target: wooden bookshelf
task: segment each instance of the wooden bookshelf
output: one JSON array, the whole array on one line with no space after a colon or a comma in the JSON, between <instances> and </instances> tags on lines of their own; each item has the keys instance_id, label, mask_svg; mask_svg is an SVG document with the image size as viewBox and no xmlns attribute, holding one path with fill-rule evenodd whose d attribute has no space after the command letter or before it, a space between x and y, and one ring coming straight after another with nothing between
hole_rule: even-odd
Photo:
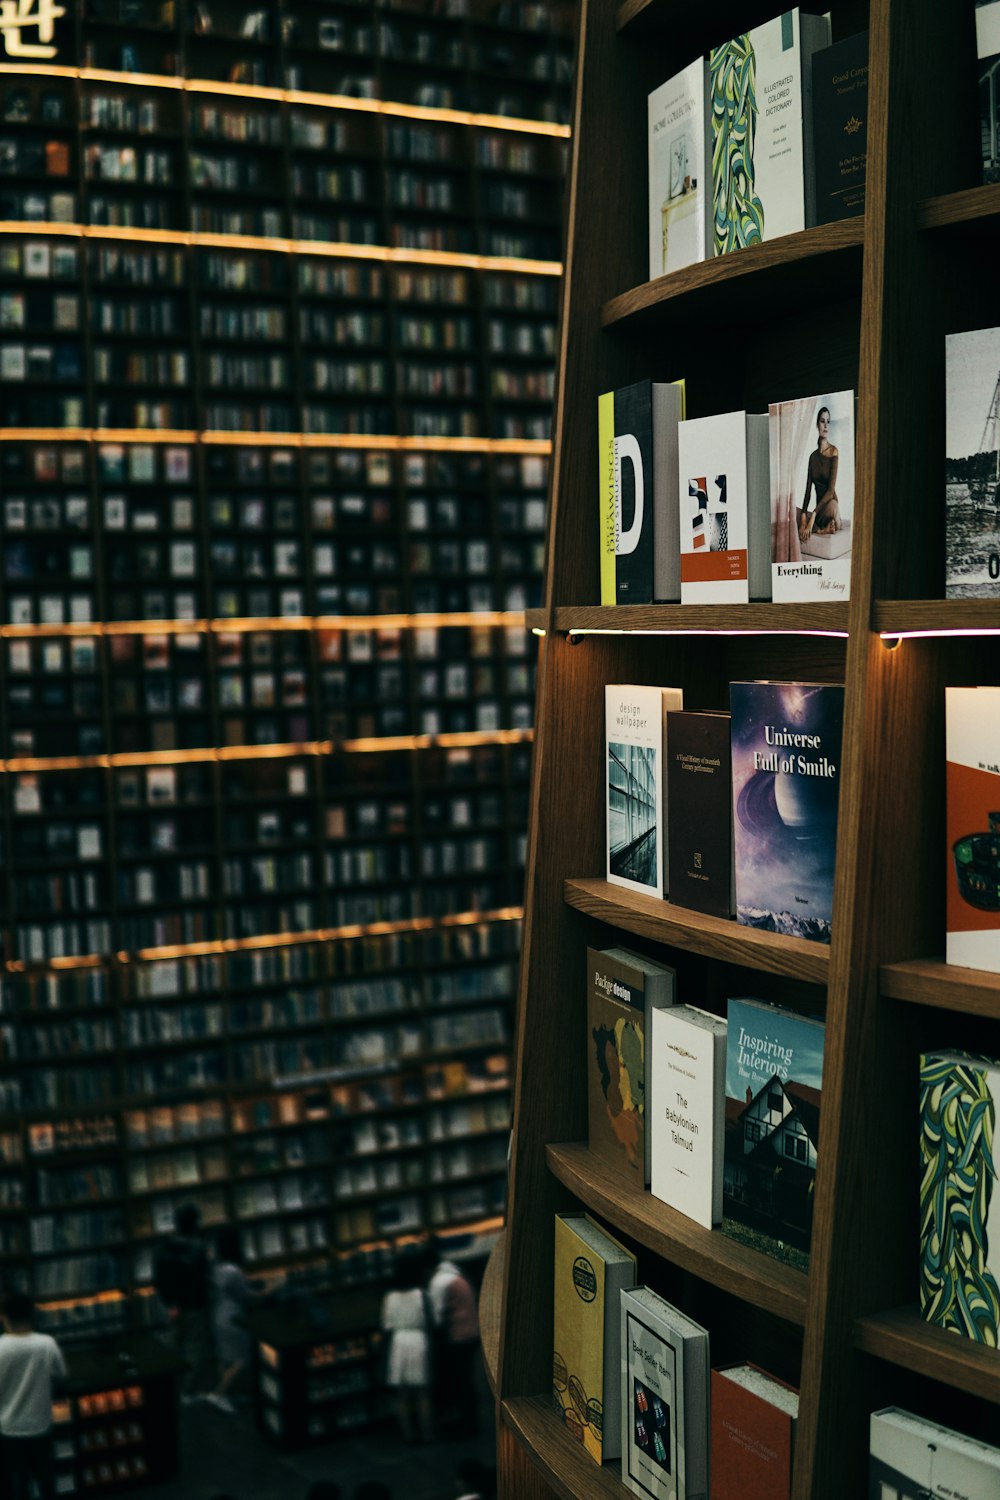
<instances>
[{"instance_id":1,"label":"wooden bookshelf","mask_svg":"<svg viewBox=\"0 0 1000 1500\"><path fill-rule=\"evenodd\" d=\"M995 1404L1000 1402L1000 1371L995 1350L971 1343L923 1321L916 1307L907 1306L857 1320L854 1331L854 1342L857 1348L882 1360Z\"/></svg>"}]
</instances>

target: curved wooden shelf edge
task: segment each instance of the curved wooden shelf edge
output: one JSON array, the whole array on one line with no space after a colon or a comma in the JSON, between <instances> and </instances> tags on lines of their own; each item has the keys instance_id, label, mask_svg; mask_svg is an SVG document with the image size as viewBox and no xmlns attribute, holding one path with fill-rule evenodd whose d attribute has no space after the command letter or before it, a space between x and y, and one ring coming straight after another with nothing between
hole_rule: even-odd
<instances>
[{"instance_id":1,"label":"curved wooden shelf edge","mask_svg":"<svg viewBox=\"0 0 1000 1500\"><path fill-rule=\"evenodd\" d=\"M502 1231L489 1257L480 1288L479 1307L480 1334L483 1359L487 1382L495 1400L498 1396L498 1376L500 1333L506 1250L506 1231Z\"/></svg>"},{"instance_id":2,"label":"curved wooden shelf edge","mask_svg":"<svg viewBox=\"0 0 1000 1500\"><path fill-rule=\"evenodd\" d=\"M917 204L916 217L918 227L925 229L934 229L1000 218L1000 184L987 184L922 200Z\"/></svg>"},{"instance_id":3,"label":"curved wooden shelf edge","mask_svg":"<svg viewBox=\"0 0 1000 1500\"><path fill-rule=\"evenodd\" d=\"M564 1500L624 1500L628 1493L622 1483L617 1462L600 1467L589 1456L581 1444L573 1438L544 1397L510 1399L503 1402L500 1409L501 1420L516 1436L523 1449L543 1474L548 1485Z\"/></svg>"},{"instance_id":4,"label":"curved wooden shelf edge","mask_svg":"<svg viewBox=\"0 0 1000 1500\"><path fill-rule=\"evenodd\" d=\"M659 898L633 892L600 878L568 879L564 881L564 898L570 906L611 925L662 944L764 972L784 975L810 983L827 984L831 953L827 945L741 925L734 919L716 918L673 905Z\"/></svg>"},{"instance_id":5,"label":"curved wooden shelf edge","mask_svg":"<svg viewBox=\"0 0 1000 1500\"><path fill-rule=\"evenodd\" d=\"M928 1323L921 1318L918 1309L912 1305L857 1319L854 1328L854 1344L860 1350L919 1374L995 1403L1000 1403L1000 1351Z\"/></svg>"},{"instance_id":6,"label":"curved wooden shelf edge","mask_svg":"<svg viewBox=\"0 0 1000 1500\"><path fill-rule=\"evenodd\" d=\"M601 325L608 327L679 297L814 257L838 253L862 245L864 240L864 217L857 216L787 235L688 266L627 290L605 303L601 312Z\"/></svg>"},{"instance_id":7,"label":"curved wooden shelf edge","mask_svg":"<svg viewBox=\"0 0 1000 1500\"><path fill-rule=\"evenodd\" d=\"M984 631L1000 631L1000 599L985 599L880 600L875 603L873 611L873 628L884 634L915 632Z\"/></svg>"},{"instance_id":8,"label":"curved wooden shelf edge","mask_svg":"<svg viewBox=\"0 0 1000 1500\"><path fill-rule=\"evenodd\" d=\"M1000 1021L1000 975L950 964L940 959L916 959L883 965L880 970L880 991L882 996Z\"/></svg>"},{"instance_id":9,"label":"curved wooden shelf edge","mask_svg":"<svg viewBox=\"0 0 1000 1500\"><path fill-rule=\"evenodd\" d=\"M809 1276L725 1236L721 1231L707 1229L645 1192L640 1192L592 1155L584 1144L547 1145L546 1158L550 1171L594 1212L659 1256L755 1306L799 1326L805 1323Z\"/></svg>"},{"instance_id":10,"label":"curved wooden shelf edge","mask_svg":"<svg viewBox=\"0 0 1000 1500\"><path fill-rule=\"evenodd\" d=\"M595 630L629 632L733 632L788 633L831 632L848 634L848 606L846 602L819 601L802 604L774 604L767 602L732 605L651 604L616 606L558 606L554 613L554 628L560 632Z\"/></svg>"}]
</instances>

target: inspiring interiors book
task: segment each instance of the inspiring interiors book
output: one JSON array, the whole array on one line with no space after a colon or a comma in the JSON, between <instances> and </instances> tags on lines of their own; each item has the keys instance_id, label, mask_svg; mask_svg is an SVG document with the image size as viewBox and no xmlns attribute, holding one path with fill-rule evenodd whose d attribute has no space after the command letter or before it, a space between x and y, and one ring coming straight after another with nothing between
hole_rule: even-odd
<instances>
[{"instance_id":1,"label":"inspiring interiors book","mask_svg":"<svg viewBox=\"0 0 1000 1500\"><path fill-rule=\"evenodd\" d=\"M651 1093L651 1194L709 1229L722 1222L723 1205L723 1161L727 1022L694 1006L680 1005L656 1012L652 1017L650 1058L653 1087Z\"/></svg>"},{"instance_id":2,"label":"inspiring interiors book","mask_svg":"<svg viewBox=\"0 0 1000 1500\"><path fill-rule=\"evenodd\" d=\"M663 754L666 712L684 707L681 689L610 683L605 686L607 880L644 894L664 895L664 846L665 824Z\"/></svg>"},{"instance_id":3,"label":"inspiring interiors book","mask_svg":"<svg viewBox=\"0 0 1000 1500\"><path fill-rule=\"evenodd\" d=\"M768 424L767 416L739 411L680 422L678 433L681 603L747 603L750 599L769 598L771 589L769 533L770 526Z\"/></svg>"},{"instance_id":4,"label":"inspiring interiors book","mask_svg":"<svg viewBox=\"0 0 1000 1500\"><path fill-rule=\"evenodd\" d=\"M621 1293L621 1343L622 1481L632 1492L649 1500L708 1500L709 1337L707 1331L648 1288L637 1288Z\"/></svg>"},{"instance_id":5,"label":"inspiring interiors book","mask_svg":"<svg viewBox=\"0 0 1000 1500\"><path fill-rule=\"evenodd\" d=\"M1000 1348L1000 1193L997 1180L997 1116L1000 1103L1000 1062L956 1052L929 1052L920 1057L920 1308L925 1320L994 1349Z\"/></svg>"},{"instance_id":6,"label":"inspiring interiors book","mask_svg":"<svg viewBox=\"0 0 1000 1500\"><path fill-rule=\"evenodd\" d=\"M712 175L710 213L715 254L721 254L806 228L815 222L810 60L814 51L830 44L830 25L825 17L802 14L796 7L712 50L708 62L707 106Z\"/></svg>"},{"instance_id":7,"label":"inspiring interiors book","mask_svg":"<svg viewBox=\"0 0 1000 1500\"><path fill-rule=\"evenodd\" d=\"M822 942L830 942L844 697L842 685L761 681L731 684L734 839L737 919L742 924Z\"/></svg>"},{"instance_id":8,"label":"inspiring interiors book","mask_svg":"<svg viewBox=\"0 0 1000 1500\"><path fill-rule=\"evenodd\" d=\"M728 1235L807 1271L819 1134L824 1036L822 1022L752 999L731 999L728 1004L723 1201L723 1229Z\"/></svg>"},{"instance_id":9,"label":"inspiring interiors book","mask_svg":"<svg viewBox=\"0 0 1000 1500\"><path fill-rule=\"evenodd\" d=\"M649 260L649 280L705 259L710 250L706 237L705 140L705 66L700 58L652 92L648 99Z\"/></svg>"},{"instance_id":10,"label":"inspiring interiors book","mask_svg":"<svg viewBox=\"0 0 1000 1500\"><path fill-rule=\"evenodd\" d=\"M946 959L949 963L1000 973L1000 687L974 688L946 688Z\"/></svg>"},{"instance_id":11,"label":"inspiring interiors book","mask_svg":"<svg viewBox=\"0 0 1000 1500\"><path fill-rule=\"evenodd\" d=\"M1000 1449L894 1407L871 1413L870 1426L869 1500L1000 1500Z\"/></svg>"},{"instance_id":12,"label":"inspiring interiors book","mask_svg":"<svg viewBox=\"0 0 1000 1500\"><path fill-rule=\"evenodd\" d=\"M793 1388L750 1362L711 1370L711 1452L712 1500L789 1500L800 1394Z\"/></svg>"},{"instance_id":13,"label":"inspiring interiors book","mask_svg":"<svg viewBox=\"0 0 1000 1500\"><path fill-rule=\"evenodd\" d=\"M854 392L842 391L770 405L769 411L772 589L774 603L813 600L846 600L849 596L855 479Z\"/></svg>"},{"instance_id":14,"label":"inspiring interiors book","mask_svg":"<svg viewBox=\"0 0 1000 1500\"><path fill-rule=\"evenodd\" d=\"M945 338L946 432L946 596L951 598L1000 597L1000 327L953 334Z\"/></svg>"},{"instance_id":15,"label":"inspiring interiors book","mask_svg":"<svg viewBox=\"0 0 1000 1500\"><path fill-rule=\"evenodd\" d=\"M555 1218L553 1395L555 1408L574 1437L599 1465L621 1453L622 1422L619 1399L621 1331L620 1294L635 1283L635 1257L584 1214L559 1214Z\"/></svg>"}]
</instances>

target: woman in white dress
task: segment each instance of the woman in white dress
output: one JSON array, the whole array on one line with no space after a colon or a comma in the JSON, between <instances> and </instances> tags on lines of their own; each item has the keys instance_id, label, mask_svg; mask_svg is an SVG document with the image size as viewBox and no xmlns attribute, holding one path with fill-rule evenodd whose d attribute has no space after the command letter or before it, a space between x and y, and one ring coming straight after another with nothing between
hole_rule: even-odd
<instances>
[{"instance_id":1,"label":"woman in white dress","mask_svg":"<svg viewBox=\"0 0 1000 1500\"><path fill-rule=\"evenodd\" d=\"M431 1389L432 1379L432 1316L427 1295L423 1287L423 1267L417 1258L402 1258L397 1270L394 1288L384 1296L381 1312L381 1325L388 1344L386 1364L386 1384L394 1393L397 1419L404 1441L413 1442L417 1437L426 1442L432 1438Z\"/></svg>"}]
</instances>

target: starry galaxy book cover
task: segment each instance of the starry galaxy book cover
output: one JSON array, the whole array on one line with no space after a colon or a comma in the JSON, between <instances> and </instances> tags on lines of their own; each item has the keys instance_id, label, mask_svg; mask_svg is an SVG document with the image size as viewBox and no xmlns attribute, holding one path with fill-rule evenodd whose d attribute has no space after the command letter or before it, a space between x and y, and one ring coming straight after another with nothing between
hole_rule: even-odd
<instances>
[{"instance_id":1,"label":"starry galaxy book cover","mask_svg":"<svg viewBox=\"0 0 1000 1500\"><path fill-rule=\"evenodd\" d=\"M737 920L742 924L821 942L830 942L844 699L843 685L762 681L731 684L733 808Z\"/></svg>"}]
</instances>

